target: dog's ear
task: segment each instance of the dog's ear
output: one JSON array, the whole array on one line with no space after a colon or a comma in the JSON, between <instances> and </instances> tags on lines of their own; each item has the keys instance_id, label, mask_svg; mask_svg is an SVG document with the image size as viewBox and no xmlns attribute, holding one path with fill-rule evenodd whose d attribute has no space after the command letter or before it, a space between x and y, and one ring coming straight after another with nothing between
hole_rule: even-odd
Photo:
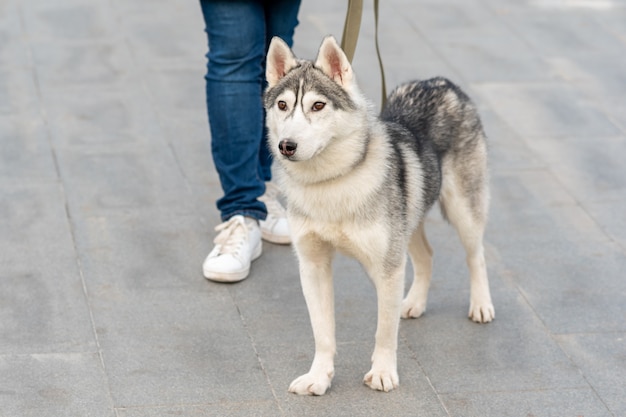
<instances>
[{"instance_id":1,"label":"dog's ear","mask_svg":"<svg viewBox=\"0 0 626 417\"><path fill-rule=\"evenodd\" d=\"M345 87L352 81L353 77L352 67L347 57L333 36L328 36L322 41L315 64L316 67L321 69L323 72L340 85Z\"/></svg>"},{"instance_id":2,"label":"dog's ear","mask_svg":"<svg viewBox=\"0 0 626 417\"><path fill-rule=\"evenodd\" d=\"M277 84L289 71L297 65L297 60L290 48L281 38L275 36L271 40L267 55L266 76L267 81L270 88Z\"/></svg>"}]
</instances>

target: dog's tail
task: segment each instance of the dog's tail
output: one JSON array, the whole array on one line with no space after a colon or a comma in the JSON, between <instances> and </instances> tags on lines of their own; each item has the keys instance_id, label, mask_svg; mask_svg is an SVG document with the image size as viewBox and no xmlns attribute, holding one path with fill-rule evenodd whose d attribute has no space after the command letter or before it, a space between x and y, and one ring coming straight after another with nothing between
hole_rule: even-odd
<instances>
[{"instance_id":1,"label":"dog's tail","mask_svg":"<svg viewBox=\"0 0 626 417\"><path fill-rule=\"evenodd\" d=\"M411 82L401 85L392 91L381 113L381 119L391 121L400 124L411 132L419 142L431 143L440 161L452 148L462 149L468 141L473 142L484 137L482 125L477 110L466 94L456 85L444 77L438 77L427 80Z\"/></svg>"}]
</instances>

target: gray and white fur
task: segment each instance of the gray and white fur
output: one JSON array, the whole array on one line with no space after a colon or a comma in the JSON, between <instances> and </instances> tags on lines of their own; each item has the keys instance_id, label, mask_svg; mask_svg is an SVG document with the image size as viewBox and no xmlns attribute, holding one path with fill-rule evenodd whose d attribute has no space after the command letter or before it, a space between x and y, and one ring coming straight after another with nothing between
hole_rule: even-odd
<instances>
[{"instance_id":1,"label":"gray and white fur","mask_svg":"<svg viewBox=\"0 0 626 417\"><path fill-rule=\"evenodd\" d=\"M437 200L445 217L456 229L466 250L471 286L469 317L476 322L490 322L495 316L490 294L483 250L483 235L487 217L489 195L485 136L475 107L458 86L443 78L409 82L398 87L390 95L381 115L377 117L359 89L349 62L333 37L326 37L315 61L298 60L282 40L273 38L267 57L267 88L264 98L270 148L279 164L279 181L288 203L288 217L299 265L301 282L311 321L315 340L315 356L310 371L293 381L288 390L299 394L322 395L329 389L334 374L335 336L334 303L331 263L336 249L351 256L361 262L375 286L378 299L378 321L371 369L365 376L364 382L373 389L387 391L399 386L396 357L399 318L417 318L425 311L432 270L432 251L424 232L424 217ZM406 252L413 263L415 274L413 283L403 301Z\"/></svg>"}]
</instances>

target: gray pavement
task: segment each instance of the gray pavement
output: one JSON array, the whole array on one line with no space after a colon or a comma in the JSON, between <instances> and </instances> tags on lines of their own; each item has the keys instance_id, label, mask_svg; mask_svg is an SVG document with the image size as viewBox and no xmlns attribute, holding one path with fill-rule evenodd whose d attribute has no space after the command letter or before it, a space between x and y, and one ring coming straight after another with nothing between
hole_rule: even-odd
<instances>
[{"instance_id":1,"label":"gray pavement","mask_svg":"<svg viewBox=\"0 0 626 417\"><path fill-rule=\"evenodd\" d=\"M0 0L0 416L397 416L626 416L626 2L622 0L391 0L381 2L381 46L390 87L406 79L445 75L463 86L479 105L490 141L492 184L491 219L486 238L488 264L497 319L487 326L468 321L468 275L458 239L436 212L426 226L435 254L435 271L427 315L401 324L399 352L400 388L388 394L373 392L360 381L369 367L375 323L375 296L371 285L356 262L339 256L335 265L338 344L335 381L325 397L307 398L286 393L291 380L307 370L313 354L312 336L291 248L266 244L264 256L254 263L250 279L233 286L208 283L201 275L201 262L211 248L218 214L213 203L221 194L211 159L204 100L205 38L199 6L195 1L137 0ZM296 37L296 53L312 59L324 34L341 34L345 1L304 1ZM379 73L374 53L371 2L367 3L354 66L364 91L379 103Z\"/></svg>"}]
</instances>

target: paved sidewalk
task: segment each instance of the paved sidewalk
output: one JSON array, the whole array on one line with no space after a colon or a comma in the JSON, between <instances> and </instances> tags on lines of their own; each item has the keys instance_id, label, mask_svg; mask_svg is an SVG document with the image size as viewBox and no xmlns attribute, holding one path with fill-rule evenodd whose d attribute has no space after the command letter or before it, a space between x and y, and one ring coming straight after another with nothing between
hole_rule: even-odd
<instances>
[{"instance_id":1,"label":"paved sidewalk","mask_svg":"<svg viewBox=\"0 0 626 417\"><path fill-rule=\"evenodd\" d=\"M492 182L491 218L486 239L488 264L497 319L489 325L476 325L466 318L469 293L468 274L458 239L436 212L426 225L435 254L435 272L426 316L401 323L399 350L400 388L388 394L373 392L361 383L369 367L375 324L375 292L355 261L339 257L335 265L338 353L333 387L325 397L309 398L286 393L291 380L307 370L313 354L312 336L291 248L266 244L264 256L254 263L250 279L235 285L217 285L202 278L201 263L211 247L218 215L213 202L221 195L212 163L204 100L205 38L198 2L158 0L0 0L0 417L289 416L567 417L626 416L626 13L625 0L390 0L381 2L381 45L389 87L408 79L444 75L461 84L478 103L490 141ZM324 34L341 35L345 1L304 1L296 36L296 54L313 58ZM373 46L373 15L368 1L354 66L365 93L379 103L379 74Z\"/></svg>"}]
</instances>

